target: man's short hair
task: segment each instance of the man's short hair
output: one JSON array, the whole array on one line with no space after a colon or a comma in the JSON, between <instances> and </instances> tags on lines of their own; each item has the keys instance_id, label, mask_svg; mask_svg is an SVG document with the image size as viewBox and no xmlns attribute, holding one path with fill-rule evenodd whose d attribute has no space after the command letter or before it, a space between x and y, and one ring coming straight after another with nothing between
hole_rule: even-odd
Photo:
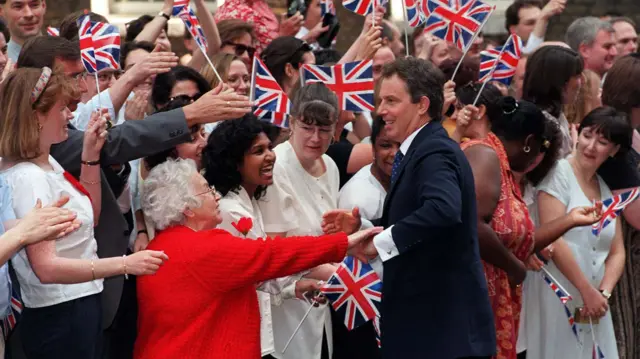
<instances>
[{"instance_id":1,"label":"man's short hair","mask_svg":"<svg viewBox=\"0 0 640 359\"><path fill-rule=\"evenodd\" d=\"M520 20L519 15L519 11L524 8L535 7L542 9L543 5L541 0L516 0L506 9L505 16L505 27L508 33L510 32L510 27L519 24Z\"/></svg>"},{"instance_id":2,"label":"man's short hair","mask_svg":"<svg viewBox=\"0 0 640 359\"><path fill-rule=\"evenodd\" d=\"M47 67L53 68L56 59L60 59L70 61L75 61L80 60L81 56L79 45L65 38L54 36L35 36L26 41L19 55L17 63L17 68L30 67L40 68Z\"/></svg>"},{"instance_id":3,"label":"man's short hair","mask_svg":"<svg viewBox=\"0 0 640 359\"><path fill-rule=\"evenodd\" d=\"M427 97L430 101L428 113L432 121L440 121L442 116L442 109L444 100L443 95L443 88L445 81L444 74L430 62L425 60L412 57L400 58L391 63L387 64L383 67L381 78L388 79L396 75L404 82L413 103L418 103L422 97Z\"/></svg>"},{"instance_id":4,"label":"man's short hair","mask_svg":"<svg viewBox=\"0 0 640 359\"><path fill-rule=\"evenodd\" d=\"M608 21L613 25L619 22L625 22L629 24L633 27L636 28L636 23L631 18L624 16L616 16L618 17L614 17Z\"/></svg>"},{"instance_id":5,"label":"man's short hair","mask_svg":"<svg viewBox=\"0 0 640 359\"><path fill-rule=\"evenodd\" d=\"M616 33L610 22L602 20L596 17L583 17L577 19L571 23L567 30L565 37L565 41L573 50L578 51L581 44L589 45L593 44L599 31L605 31L611 33Z\"/></svg>"},{"instance_id":6,"label":"man's short hair","mask_svg":"<svg viewBox=\"0 0 640 359\"><path fill-rule=\"evenodd\" d=\"M77 22L80 17L84 15L84 10L80 10L70 14L65 17L60 24L59 31L60 32L59 36L73 41L78 41L79 37L78 33L79 29ZM89 12L88 14L91 21L96 22L108 23L108 19L99 14L93 12Z\"/></svg>"},{"instance_id":7,"label":"man's short hair","mask_svg":"<svg viewBox=\"0 0 640 359\"><path fill-rule=\"evenodd\" d=\"M381 26L382 24L382 27L381 38L390 42L394 41L394 33L392 28L388 22L388 20L383 20Z\"/></svg>"}]
</instances>

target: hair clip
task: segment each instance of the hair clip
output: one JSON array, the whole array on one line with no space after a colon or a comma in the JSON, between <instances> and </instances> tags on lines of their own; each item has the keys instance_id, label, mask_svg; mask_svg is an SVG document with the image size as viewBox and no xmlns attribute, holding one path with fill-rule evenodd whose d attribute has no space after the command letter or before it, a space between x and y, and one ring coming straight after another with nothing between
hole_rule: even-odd
<instances>
[{"instance_id":1,"label":"hair clip","mask_svg":"<svg viewBox=\"0 0 640 359\"><path fill-rule=\"evenodd\" d=\"M506 115L510 115L516 112L519 106L518 102L513 98L511 97L505 97L503 100L502 105L502 109L504 114Z\"/></svg>"},{"instance_id":2,"label":"hair clip","mask_svg":"<svg viewBox=\"0 0 640 359\"><path fill-rule=\"evenodd\" d=\"M42 72L37 82L32 91L30 98L32 105L37 101L44 91L50 79L52 74L52 70L48 67L43 67Z\"/></svg>"},{"instance_id":3,"label":"hair clip","mask_svg":"<svg viewBox=\"0 0 640 359\"><path fill-rule=\"evenodd\" d=\"M549 149L551 144L550 141L545 139L542 144L542 145L545 149Z\"/></svg>"}]
</instances>

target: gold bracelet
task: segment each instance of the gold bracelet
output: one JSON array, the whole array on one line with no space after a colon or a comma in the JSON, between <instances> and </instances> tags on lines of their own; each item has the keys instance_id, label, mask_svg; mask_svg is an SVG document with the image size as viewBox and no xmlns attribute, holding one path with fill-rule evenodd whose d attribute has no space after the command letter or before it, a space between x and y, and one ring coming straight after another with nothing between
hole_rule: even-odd
<instances>
[{"instance_id":1,"label":"gold bracelet","mask_svg":"<svg viewBox=\"0 0 640 359\"><path fill-rule=\"evenodd\" d=\"M124 273L125 279L129 279L128 277L126 261L125 258L126 260L126 255L123 255L123 263Z\"/></svg>"},{"instance_id":2,"label":"gold bracelet","mask_svg":"<svg viewBox=\"0 0 640 359\"><path fill-rule=\"evenodd\" d=\"M96 181L88 181L81 178L80 181L81 182L89 185L93 185L100 184L101 182L100 180Z\"/></svg>"},{"instance_id":3,"label":"gold bracelet","mask_svg":"<svg viewBox=\"0 0 640 359\"><path fill-rule=\"evenodd\" d=\"M94 281L96 280L95 271L94 260L92 260L91 263L92 276Z\"/></svg>"}]
</instances>

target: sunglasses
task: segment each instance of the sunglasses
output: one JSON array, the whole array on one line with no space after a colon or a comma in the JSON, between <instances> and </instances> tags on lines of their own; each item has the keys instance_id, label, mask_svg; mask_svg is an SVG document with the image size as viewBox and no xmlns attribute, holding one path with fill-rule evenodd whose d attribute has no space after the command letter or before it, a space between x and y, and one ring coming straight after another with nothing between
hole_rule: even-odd
<instances>
[{"instance_id":1,"label":"sunglasses","mask_svg":"<svg viewBox=\"0 0 640 359\"><path fill-rule=\"evenodd\" d=\"M250 58L254 58L253 57L256 51L256 47L247 46L243 44L239 44L231 42L226 42L221 46L233 46L234 48L234 52L236 56L243 56L245 52L247 53Z\"/></svg>"},{"instance_id":2,"label":"sunglasses","mask_svg":"<svg viewBox=\"0 0 640 359\"><path fill-rule=\"evenodd\" d=\"M184 94L172 97L169 100L169 102L171 102L175 100L180 100L182 101L191 103L196 101L203 95L199 93L198 93L193 96L191 96Z\"/></svg>"}]
</instances>

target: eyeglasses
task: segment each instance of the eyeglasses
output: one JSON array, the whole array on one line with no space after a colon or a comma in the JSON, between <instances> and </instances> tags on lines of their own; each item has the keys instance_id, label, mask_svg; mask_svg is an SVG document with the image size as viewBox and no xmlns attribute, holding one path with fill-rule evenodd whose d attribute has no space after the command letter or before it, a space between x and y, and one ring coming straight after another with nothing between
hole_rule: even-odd
<instances>
[{"instance_id":1,"label":"eyeglasses","mask_svg":"<svg viewBox=\"0 0 640 359\"><path fill-rule=\"evenodd\" d=\"M214 194L214 196L217 195L217 190L216 192L215 186L211 185L208 190L205 191L200 193L195 194L195 196L199 196L207 194Z\"/></svg>"},{"instance_id":2,"label":"eyeglasses","mask_svg":"<svg viewBox=\"0 0 640 359\"><path fill-rule=\"evenodd\" d=\"M182 101L191 103L196 101L203 95L199 93L198 93L193 96L191 96L184 94L175 96L170 98L169 101L171 102L175 100L180 100Z\"/></svg>"},{"instance_id":3,"label":"eyeglasses","mask_svg":"<svg viewBox=\"0 0 640 359\"><path fill-rule=\"evenodd\" d=\"M335 130L333 126L327 126L305 125L301 124L296 126L306 137L310 137L314 135L317 131L320 138L325 140L330 138L334 133Z\"/></svg>"},{"instance_id":4,"label":"eyeglasses","mask_svg":"<svg viewBox=\"0 0 640 359\"><path fill-rule=\"evenodd\" d=\"M252 59L256 51L256 47L247 46L243 44L239 44L231 42L226 42L224 43L223 43L222 47L227 46L233 46L235 55L240 57L244 55L246 51L248 55Z\"/></svg>"},{"instance_id":5,"label":"eyeglasses","mask_svg":"<svg viewBox=\"0 0 640 359\"><path fill-rule=\"evenodd\" d=\"M73 75L71 75L71 78L77 82L84 81L86 81L88 74L86 71L84 71Z\"/></svg>"}]
</instances>

